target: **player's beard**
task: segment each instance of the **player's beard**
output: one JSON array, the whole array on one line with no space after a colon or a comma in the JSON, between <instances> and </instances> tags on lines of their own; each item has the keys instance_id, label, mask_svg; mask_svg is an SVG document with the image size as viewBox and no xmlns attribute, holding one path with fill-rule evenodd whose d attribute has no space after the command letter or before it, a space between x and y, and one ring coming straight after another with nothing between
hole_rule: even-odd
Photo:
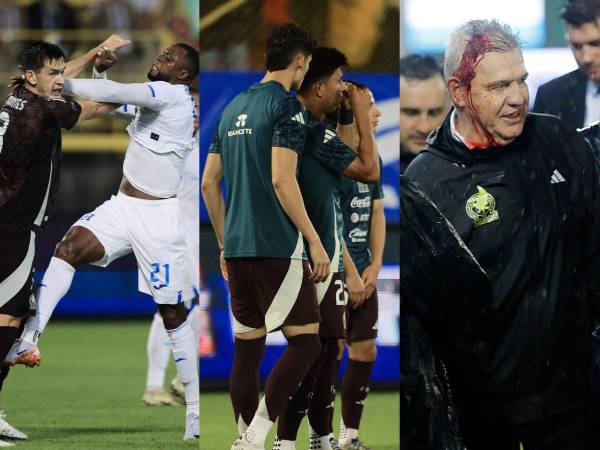
<instances>
[{"instance_id":1,"label":"player's beard","mask_svg":"<svg viewBox=\"0 0 600 450\"><path fill-rule=\"evenodd\" d=\"M147 78L151 81L167 81L162 73L161 73L159 68L157 67L156 73L154 75L152 72L152 68L154 67L154 63L153 65L150 69L147 74Z\"/></svg>"},{"instance_id":2,"label":"player's beard","mask_svg":"<svg viewBox=\"0 0 600 450\"><path fill-rule=\"evenodd\" d=\"M147 74L147 78L151 81L163 81L161 76L160 72L157 72L156 75L152 75L152 70L150 70Z\"/></svg>"}]
</instances>

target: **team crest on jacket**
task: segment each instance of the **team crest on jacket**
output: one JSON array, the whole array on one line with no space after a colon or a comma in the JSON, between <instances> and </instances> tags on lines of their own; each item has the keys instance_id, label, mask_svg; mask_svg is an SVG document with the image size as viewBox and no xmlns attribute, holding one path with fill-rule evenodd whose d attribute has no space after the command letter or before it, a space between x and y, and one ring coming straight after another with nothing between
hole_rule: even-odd
<instances>
[{"instance_id":1,"label":"team crest on jacket","mask_svg":"<svg viewBox=\"0 0 600 450\"><path fill-rule=\"evenodd\" d=\"M477 193L473 194L466 202L466 213L474 222L474 227L478 227L485 224L492 222L499 219L498 211L496 211L496 202L493 196L480 186L477 186Z\"/></svg>"}]
</instances>

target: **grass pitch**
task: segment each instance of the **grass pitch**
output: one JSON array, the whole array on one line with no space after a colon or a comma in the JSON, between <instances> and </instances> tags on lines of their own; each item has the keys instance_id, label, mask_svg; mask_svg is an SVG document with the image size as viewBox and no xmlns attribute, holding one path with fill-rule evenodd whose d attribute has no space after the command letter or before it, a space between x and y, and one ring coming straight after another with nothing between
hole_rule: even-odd
<instances>
[{"instance_id":1,"label":"grass pitch","mask_svg":"<svg viewBox=\"0 0 600 450\"><path fill-rule=\"evenodd\" d=\"M42 450L51 449L61 450L114 449L198 449L199 441L182 441L185 424L185 406L145 407L141 399L145 387L146 367L146 341L151 321L88 322L51 322L40 342L43 361L40 367L33 369L18 366L12 369L5 383L0 402L0 408L5 410L9 423L28 434L29 441L15 441L17 448ZM171 362L165 383L175 375L174 368Z\"/></svg>"},{"instance_id":2,"label":"grass pitch","mask_svg":"<svg viewBox=\"0 0 600 450\"><path fill-rule=\"evenodd\" d=\"M400 450L399 439L399 394L395 392L371 392L368 397L361 422L360 437L368 445L376 450ZM233 442L237 437L237 432L233 417L232 409L228 393L202 392L201 386L200 450L228 450ZM297 450L303 450L308 449L308 433L305 419L302 424L298 433ZM334 434L339 435L340 395L336 395L336 404L334 422ZM265 449L271 450L276 430L272 430L267 441Z\"/></svg>"}]
</instances>

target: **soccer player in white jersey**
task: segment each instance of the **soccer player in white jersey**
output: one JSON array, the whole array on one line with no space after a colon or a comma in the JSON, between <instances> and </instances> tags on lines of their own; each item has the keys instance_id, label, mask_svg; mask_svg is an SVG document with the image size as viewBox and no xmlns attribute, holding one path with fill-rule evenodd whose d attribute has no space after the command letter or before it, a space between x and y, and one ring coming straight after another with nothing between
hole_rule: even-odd
<instances>
[{"instance_id":1,"label":"soccer player in white jersey","mask_svg":"<svg viewBox=\"0 0 600 450\"><path fill-rule=\"evenodd\" d=\"M199 117L196 110L194 125L194 149L186 158L183 175L183 182L178 193L179 210L187 247L186 256L186 284L184 288L184 296L188 313L187 319L194 332L197 344L199 341L200 326L199 297L199 147ZM176 398L163 389L171 349L170 340L159 312L155 312L147 340L147 350L148 364L145 391L143 397L144 405L174 405L184 398L184 391L178 376L171 381L171 392ZM189 89L194 98L194 102L198 107L198 89L196 84L192 84ZM147 293L143 277L139 277L141 291Z\"/></svg>"},{"instance_id":2,"label":"soccer player in white jersey","mask_svg":"<svg viewBox=\"0 0 600 450\"><path fill-rule=\"evenodd\" d=\"M197 77L199 69L199 53L188 44L173 44L157 57L148 74L149 83L123 84L104 79L80 80L65 80L64 89L65 93L104 102L122 104L121 111L125 112L137 106L136 116L127 128L131 138L126 154L123 169L124 174L118 194L76 222L57 246L37 292L38 314L27 322L19 343L15 345L9 356L16 355L11 363L19 363L22 357L30 364L39 365L39 359L29 358L37 352L36 345L56 305L69 289L77 266L89 263L104 267L123 255L133 252L148 289L157 305L170 339L178 374L184 386L187 409L185 440L199 438L199 390L197 346L193 331L186 319L183 292L185 281L185 254L186 246L180 223L177 195L181 182L185 158L193 150L193 119L194 103L189 91L189 84Z\"/></svg>"}]
</instances>

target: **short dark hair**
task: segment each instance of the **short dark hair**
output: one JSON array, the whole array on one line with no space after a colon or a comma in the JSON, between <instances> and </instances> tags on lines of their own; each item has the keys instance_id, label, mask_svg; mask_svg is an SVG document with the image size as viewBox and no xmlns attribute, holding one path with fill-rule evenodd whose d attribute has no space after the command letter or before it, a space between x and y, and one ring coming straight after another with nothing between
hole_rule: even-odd
<instances>
[{"instance_id":1,"label":"short dark hair","mask_svg":"<svg viewBox=\"0 0 600 450\"><path fill-rule=\"evenodd\" d=\"M357 89L362 90L371 89L366 85L353 80L346 79L345 81L355 86Z\"/></svg>"},{"instance_id":2,"label":"short dark hair","mask_svg":"<svg viewBox=\"0 0 600 450\"><path fill-rule=\"evenodd\" d=\"M185 55L184 68L189 71L190 77L188 81L192 81L198 76L199 70L199 54L198 50L188 44L182 43L173 44L185 51Z\"/></svg>"},{"instance_id":3,"label":"short dark hair","mask_svg":"<svg viewBox=\"0 0 600 450\"><path fill-rule=\"evenodd\" d=\"M595 22L600 15L600 0L566 0L561 10L560 16L567 24L575 27L579 27L586 23Z\"/></svg>"},{"instance_id":4,"label":"short dark hair","mask_svg":"<svg viewBox=\"0 0 600 450\"><path fill-rule=\"evenodd\" d=\"M326 47L318 47L313 53L309 69L298 92L306 92L314 84L327 78L333 74L337 68L348 65L346 56L340 51L334 48Z\"/></svg>"},{"instance_id":5,"label":"short dark hair","mask_svg":"<svg viewBox=\"0 0 600 450\"><path fill-rule=\"evenodd\" d=\"M37 73L42 69L47 61L49 62L61 59L65 60L66 58L64 52L58 45L51 43L39 41L33 43L24 49L19 59L19 68L24 71L27 70L32 70Z\"/></svg>"},{"instance_id":6,"label":"short dark hair","mask_svg":"<svg viewBox=\"0 0 600 450\"><path fill-rule=\"evenodd\" d=\"M412 54L400 59L400 76L410 81L417 80L425 80L440 75L443 79L443 73L440 67L432 57L420 55Z\"/></svg>"},{"instance_id":7,"label":"short dark hair","mask_svg":"<svg viewBox=\"0 0 600 450\"><path fill-rule=\"evenodd\" d=\"M272 72L286 69L292 61L296 53L300 52L308 56L313 53L317 46L317 42L315 38L300 28L290 22L278 27L271 32L267 39L265 53L265 61L267 70Z\"/></svg>"}]
</instances>

